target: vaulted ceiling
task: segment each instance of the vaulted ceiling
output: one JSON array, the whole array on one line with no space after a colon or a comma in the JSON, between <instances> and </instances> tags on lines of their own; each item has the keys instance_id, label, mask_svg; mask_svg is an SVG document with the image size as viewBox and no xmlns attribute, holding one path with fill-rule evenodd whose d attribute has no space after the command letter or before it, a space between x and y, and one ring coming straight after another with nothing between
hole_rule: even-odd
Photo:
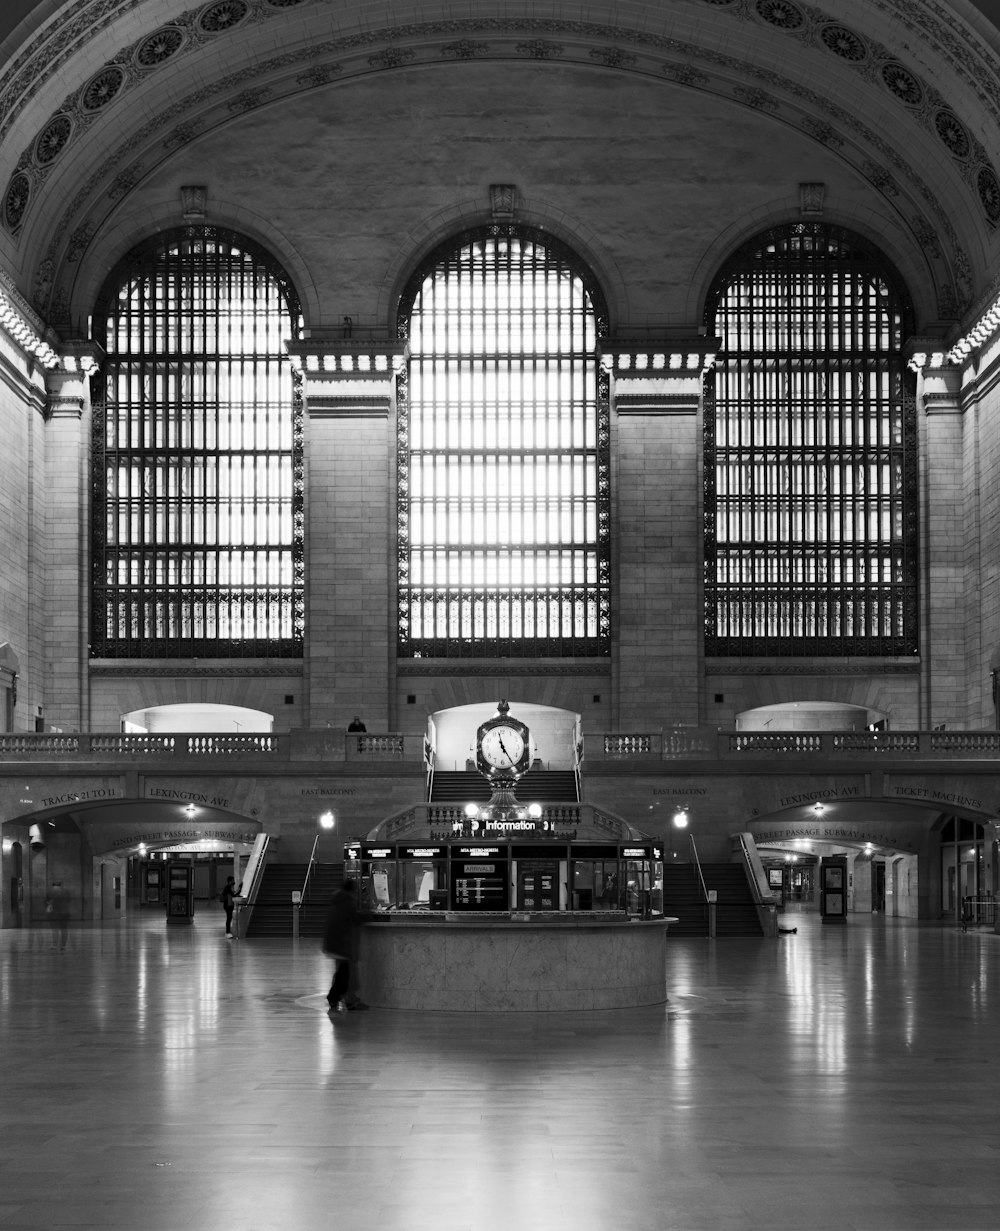
<instances>
[{"instance_id":1,"label":"vaulted ceiling","mask_svg":"<svg viewBox=\"0 0 1000 1231\"><path fill-rule=\"evenodd\" d=\"M489 208L489 184L512 184L524 219L572 237L608 285L616 328L692 326L713 268L747 234L791 213L821 214L876 236L911 288L923 332L947 336L996 291L1000 269L1000 38L997 0L820 0L632 0L361 2L336 0L6 0L0 8L0 264L23 299L64 337L84 335L102 279L130 245L151 231L200 219L242 230L269 245L297 281L310 331L321 336L349 312L363 329L387 329L394 297L420 249ZM650 267L649 235L657 234L664 264Z\"/></svg>"}]
</instances>

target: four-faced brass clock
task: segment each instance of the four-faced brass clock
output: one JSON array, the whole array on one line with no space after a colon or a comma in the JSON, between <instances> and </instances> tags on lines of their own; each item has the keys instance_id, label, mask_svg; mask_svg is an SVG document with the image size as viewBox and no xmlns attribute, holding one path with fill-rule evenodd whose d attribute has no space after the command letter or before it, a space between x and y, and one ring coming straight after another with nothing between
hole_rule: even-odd
<instances>
[{"instance_id":1,"label":"four-faced brass clock","mask_svg":"<svg viewBox=\"0 0 1000 1231\"><path fill-rule=\"evenodd\" d=\"M507 701L500 701L498 708L498 715L479 726L476 746L478 770L491 780L516 780L528 769L530 762L530 740L528 728L525 724L509 716Z\"/></svg>"}]
</instances>

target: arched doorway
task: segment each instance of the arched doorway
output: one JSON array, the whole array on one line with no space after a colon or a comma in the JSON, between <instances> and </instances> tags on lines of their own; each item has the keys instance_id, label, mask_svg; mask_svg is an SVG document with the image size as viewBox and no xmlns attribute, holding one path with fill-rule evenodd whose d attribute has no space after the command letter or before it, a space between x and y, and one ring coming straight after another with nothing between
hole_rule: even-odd
<instances>
[{"instance_id":1,"label":"arched doorway","mask_svg":"<svg viewBox=\"0 0 1000 1231\"><path fill-rule=\"evenodd\" d=\"M884 729L885 724L884 714L866 707L838 702L803 700L757 707L738 714L735 720L736 730L743 731L857 731Z\"/></svg>"},{"instance_id":2,"label":"arched doorway","mask_svg":"<svg viewBox=\"0 0 1000 1231\"><path fill-rule=\"evenodd\" d=\"M127 713L122 718L122 731L126 733L151 734L170 732L223 732L232 733L271 732L273 728L273 716L265 712L245 707L217 704L186 702L152 706Z\"/></svg>"},{"instance_id":3,"label":"arched doorway","mask_svg":"<svg viewBox=\"0 0 1000 1231\"><path fill-rule=\"evenodd\" d=\"M944 820L940 830L940 856L942 917L958 922L971 919L977 922L991 923L994 919L979 916L995 915L997 882L995 861L996 847L992 832L994 828L963 817L951 816Z\"/></svg>"}]
</instances>

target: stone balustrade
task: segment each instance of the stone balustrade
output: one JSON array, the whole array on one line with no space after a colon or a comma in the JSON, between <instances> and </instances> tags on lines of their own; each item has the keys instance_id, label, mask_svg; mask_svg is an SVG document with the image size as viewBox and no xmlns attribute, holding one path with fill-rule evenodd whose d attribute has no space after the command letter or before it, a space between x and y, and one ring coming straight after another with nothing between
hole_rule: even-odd
<instances>
[{"instance_id":1,"label":"stone balustrade","mask_svg":"<svg viewBox=\"0 0 1000 1231\"><path fill-rule=\"evenodd\" d=\"M357 734L320 729L273 733L144 733L94 732L0 733L0 763L208 759L264 761L271 763L305 761L422 763L428 752L423 736L393 732ZM686 761L723 761L781 758L871 760L881 759L1000 760L1000 730L735 732L700 727L652 732L624 732L584 735L581 749L583 762L629 762L635 764Z\"/></svg>"}]
</instances>

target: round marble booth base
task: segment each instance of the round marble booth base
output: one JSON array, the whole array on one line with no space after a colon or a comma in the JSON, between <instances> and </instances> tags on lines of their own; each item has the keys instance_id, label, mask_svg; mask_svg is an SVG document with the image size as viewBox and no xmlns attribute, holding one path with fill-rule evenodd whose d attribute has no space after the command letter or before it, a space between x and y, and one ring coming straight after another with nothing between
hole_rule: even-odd
<instances>
[{"instance_id":1,"label":"round marble booth base","mask_svg":"<svg viewBox=\"0 0 1000 1231\"><path fill-rule=\"evenodd\" d=\"M666 1001L665 933L671 918L625 922L589 922L533 916L527 922L506 917L450 916L380 920L362 928L359 993L371 1006L415 1010L462 1011L543 1011L611 1009L660 1004Z\"/></svg>"}]
</instances>

